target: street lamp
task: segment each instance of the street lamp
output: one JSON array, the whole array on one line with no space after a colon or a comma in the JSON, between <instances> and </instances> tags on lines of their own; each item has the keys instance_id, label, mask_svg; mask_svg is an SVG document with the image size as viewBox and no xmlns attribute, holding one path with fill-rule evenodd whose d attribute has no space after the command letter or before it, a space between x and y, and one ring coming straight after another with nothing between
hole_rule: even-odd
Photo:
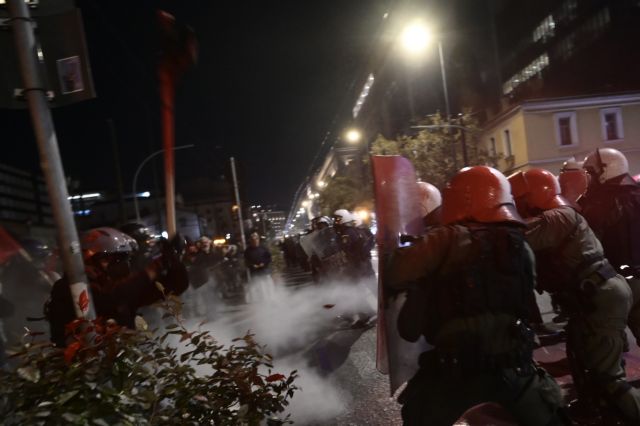
<instances>
[{"instance_id":1,"label":"street lamp","mask_svg":"<svg viewBox=\"0 0 640 426\"><path fill-rule=\"evenodd\" d=\"M362 135L361 132L357 129L352 129L354 128L347 130L345 133L345 138L349 143L353 144L358 143L362 139Z\"/></svg>"},{"instance_id":2,"label":"street lamp","mask_svg":"<svg viewBox=\"0 0 640 426\"><path fill-rule=\"evenodd\" d=\"M428 27L420 22L416 21L408 25L402 33L402 45L406 51L413 55L422 54L434 38L436 38L438 50L445 106L445 118L448 125L450 125L450 107L443 50L443 46L440 38L434 36ZM455 146L453 146L453 152L454 168L457 168L455 156Z\"/></svg>"},{"instance_id":3,"label":"street lamp","mask_svg":"<svg viewBox=\"0 0 640 426\"><path fill-rule=\"evenodd\" d=\"M132 186L132 191L134 203L134 207L136 216L136 221L139 222L141 221L137 199L137 194L136 189L138 176L143 166L150 160L154 157L164 152L166 150L162 149L152 153L143 160L138 167L134 175ZM172 148L174 151L182 149L191 148L196 145L191 144L186 145L176 146Z\"/></svg>"},{"instance_id":4,"label":"street lamp","mask_svg":"<svg viewBox=\"0 0 640 426\"><path fill-rule=\"evenodd\" d=\"M448 123L450 116L450 111L448 90L444 60L443 46L440 38L435 37L429 28L421 22L417 21L408 25L403 31L401 39L404 49L409 53L413 55L419 55L423 53L431 42L435 38L437 42L444 97L446 118Z\"/></svg>"}]
</instances>

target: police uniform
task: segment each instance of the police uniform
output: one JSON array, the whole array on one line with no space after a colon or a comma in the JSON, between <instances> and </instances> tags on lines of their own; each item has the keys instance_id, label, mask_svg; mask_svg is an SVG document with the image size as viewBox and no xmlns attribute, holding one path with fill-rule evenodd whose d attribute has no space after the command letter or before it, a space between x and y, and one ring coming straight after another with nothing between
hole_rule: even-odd
<instances>
[{"instance_id":1,"label":"police uniform","mask_svg":"<svg viewBox=\"0 0 640 426\"><path fill-rule=\"evenodd\" d=\"M630 176L625 175L615 181L593 186L580 201L582 213L604 248L604 252L611 263L621 275L625 276L632 290L634 302L629 316L628 325L640 346L640 186Z\"/></svg>"},{"instance_id":2,"label":"police uniform","mask_svg":"<svg viewBox=\"0 0 640 426\"><path fill-rule=\"evenodd\" d=\"M442 204L442 226L432 228L415 246L397 250L391 261L391 287L397 290L410 289L398 320L398 332L405 340L416 341L421 335L435 348L420 355L420 368L399 399L403 404L403 418L406 425L452 425L466 409L483 402L497 402L510 411L521 426L564 424L561 391L551 376L532 362L533 334L527 325L529 302L535 281L533 255L524 238L524 222L516 210L510 184L501 172L488 166L474 166L461 169L444 188Z\"/></svg>"},{"instance_id":3,"label":"police uniform","mask_svg":"<svg viewBox=\"0 0 640 426\"><path fill-rule=\"evenodd\" d=\"M567 294L569 321L567 327L567 352L579 393L586 398L592 397L594 392L599 399L604 398L618 408L627 419L640 423L640 393L626 382L622 353L625 346L625 330L632 301L631 290L623 277L617 274L604 257L601 245L584 218L568 205L545 211L531 221L527 239L534 251L552 248L562 248L553 252L573 278L572 282L565 283Z\"/></svg>"},{"instance_id":4,"label":"police uniform","mask_svg":"<svg viewBox=\"0 0 640 426\"><path fill-rule=\"evenodd\" d=\"M401 337L414 342L422 335L435 348L420 355L420 370L409 382L399 401L403 403L402 414L405 425L452 425L467 409L484 402L496 402L504 406L522 426L560 424L559 409L562 405L561 392L554 380L532 361L533 335L525 323L528 313L528 298L534 287L533 258L520 225L503 223L490 224L462 223L457 225L434 227L415 245L397 250L390 263L391 287L397 291L408 289L407 301L400 314L398 326Z\"/></svg>"}]
</instances>

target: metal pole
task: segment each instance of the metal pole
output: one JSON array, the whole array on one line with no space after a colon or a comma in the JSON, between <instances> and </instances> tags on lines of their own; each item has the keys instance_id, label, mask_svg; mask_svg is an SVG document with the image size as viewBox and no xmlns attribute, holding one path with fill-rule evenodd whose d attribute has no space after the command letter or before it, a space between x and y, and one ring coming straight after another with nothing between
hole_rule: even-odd
<instances>
[{"instance_id":1,"label":"metal pole","mask_svg":"<svg viewBox=\"0 0 640 426\"><path fill-rule=\"evenodd\" d=\"M134 202L134 207L136 216L136 220L139 224L141 221L141 219L138 206L136 189L138 176L143 166L150 160L154 157L164 152L166 150L162 149L152 153L142 161L136 170L133 180L132 185L132 191ZM187 144L189 145L184 145L173 147L173 151L188 148L196 146L192 144Z\"/></svg>"},{"instance_id":2,"label":"metal pole","mask_svg":"<svg viewBox=\"0 0 640 426\"><path fill-rule=\"evenodd\" d=\"M461 136L461 140L463 159L463 166L466 167L468 166L468 156L466 142L466 131L463 130L460 132ZM463 116L459 116L459 124L463 129L464 127Z\"/></svg>"},{"instance_id":3,"label":"metal pole","mask_svg":"<svg viewBox=\"0 0 640 426\"><path fill-rule=\"evenodd\" d=\"M231 157L230 160L231 169L234 188L235 197L240 231L241 240L241 244L243 251L246 250L246 243L244 231L242 211L241 202L239 194L238 184L235 163L234 157Z\"/></svg>"},{"instance_id":4,"label":"metal pole","mask_svg":"<svg viewBox=\"0 0 640 426\"><path fill-rule=\"evenodd\" d=\"M119 221L121 225L125 223L127 219L126 208L125 210L124 191L119 156L119 151L117 142L117 138L115 126L113 120L110 118L106 120L109 130L110 138L112 145L114 161L114 169L116 178L118 197L118 211Z\"/></svg>"},{"instance_id":5,"label":"metal pole","mask_svg":"<svg viewBox=\"0 0 640 426\"><path fill-rule=\"evenodd\" d=\"M24 94L28 103L39 152L41 166L45 179L49 198L58 234L58 242L65 272L69 285L76 317L91 319L96 317L85 272L81 249L65 182L65 177L52 118L46 98L42 79L40 75L36 52L36 42L28 9L24 0L7 0L8 9L24 86Z\"/></svg>"},{"instance_id":6,"label":"metal pole","mask_svg":"<svg viewBox=\"0 0 640 426\"><path fill-rule=\"evenodd\" d=\"M445 115L447 124L450 125L450 108L448 90L446 76L446 72L444 60L443 47L442 43L439 39L438 44L439 57L441 72L442 80L444 97L445 105ZM457 171L457 163L455 143L452 142L452 151L454 167ZM451 137L451 133L450 129L447 129L447 134Z\"/></svg>"},{"instance_id":7,"label":"metal pole","mask_svg":"<svg viewBox=\"0 0 640 426\"><path fill-rule=\"evenodd\" d=\"M176 234L175 187L175 166L173 149L175 141L174 105L175 97L175 81L174 76L168 69L161 67L159 72L160 88L160 96L162 108L162 134L164 150L165 180L165 202L167 234L169 239L173 238Z\"/></svg>"}]
</instances>

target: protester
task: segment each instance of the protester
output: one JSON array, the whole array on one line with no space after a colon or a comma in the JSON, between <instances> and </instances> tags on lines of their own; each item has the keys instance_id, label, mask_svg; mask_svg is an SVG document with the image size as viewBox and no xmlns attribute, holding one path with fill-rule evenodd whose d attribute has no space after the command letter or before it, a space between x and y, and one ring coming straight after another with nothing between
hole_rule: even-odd
<instances>
[{"instance_id":1,"label":"protester","mask_svg":"<svg viewBox=\"0 0 640 426\"><path fill-rule=\"evenodd\" d=\"M260 235L256 232L252 232L249 238L249 245L244 253L245 263L250 272L251 278L248 287L247 301L251 303L270 301L275 299L275 286L271 274L271 269L270 267L272 259L270 251L261 244Z\"/></svg>"},{"instance_id":2,"label":"protester","mask_svg":"<svg viewBox=\"0 0 640 426\"><path fill-rule=\"evenodd\" d=\"M91 294L97 315L106 319L114 319L118 324L131 328L135 326L134 320L138 309L160 300L168 293L181 294L188 286L187 271L179 258L172 241L163 241L161 255L150 263L143 271L132 271L131 263L135 242L132 238L114 228L102 227L90 230L81 236L81 243L86 272L91 290ZM47 317L50 323L51 339L57 346L66 346L65 326L76 317L68 281L66 276L54 284L47 308ZM160 282L164 288L164 294L155 283Z\"/></svg>"}]
</instances>

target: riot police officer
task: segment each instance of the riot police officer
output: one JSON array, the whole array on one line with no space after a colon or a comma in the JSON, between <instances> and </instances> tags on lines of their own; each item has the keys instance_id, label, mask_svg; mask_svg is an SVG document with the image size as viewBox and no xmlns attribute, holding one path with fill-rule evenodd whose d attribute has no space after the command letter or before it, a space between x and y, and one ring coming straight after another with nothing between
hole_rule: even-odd
<instances>
[{"instance_id":1,"label":"riot police officer","mask_svg":"<svg viewBox=\"0 0 640 426\"><path fill-rule=\"evenodd\" d=\"M502 404L522 426L560 424L562 399L559 387L547 373L535 365L532 358L533 334L526 324L528 313L528 298L534 287L533 256L524 238L524 223L516 211L508 181L499 171L484 165L461 169L444 189L442 209L443 226L432 227L422 239L409 247L397 249L392 258L387 273L392 291L408 290L407 299L398 319L399 334L405 339L414 342L422 336L435 348L422 354L419 360L420 369L400 396L403 420L406 425L452 425L466 409L483 402L492 401Z\"/></svg>"},{"instance_id":2,"label":"riot police officer","mask_svg":"<svg viewBox=\"0 0 640 426\"><path fill-rule=\"evenodd\" d=\"M636 424L640 423L640 392L629 385L626 380L622 355L625 345L625 330L632 301L631 290L623 277L618 274L603 255L602 246L584 219L561 195L558 181L552 173L543 169L532 169L510 177L513 193L520 213L530 218L527 240L536 254L539 270L545 273L539 275L540 282L548 287L550 291L563 293L564 309L569 315L567 327L567 354L579 396L590 408L605 405L615 407L626 420Z\"/></svg>"},{"instance_id":3,"label":"riot police officer","mask_svg":"<svg viewBox=\"0 0 640 426\"><path fill-rule=\"evenodd\" d=\"M346 259L344 270L345 277L352 281L358 281L364 279L371 278L375 276L371 263L371 251L375 243L371 233L368 229L361 229L357 227L357 219L352 213L345 209L339 209L334 212L334 228L339 238L338 240L342 251L344 252Z\"/></svg>"},{"instance_id":4,"label":"riot police officer","mask_svg":"<svg viewBox=\"0 0 640 426\"><path fill-rule=\"evenodd\" d=\"M441 193L438 188L431 184L426 182L419 181L417 182L420 201L421 214L425 227L441 224L441 210L442 198Z\"/></svg>"},{"instance_id":5,"label":"riot police officer","mask_svg":"<svg viewBox=\"0 0 640 426\"><path fill-rule=\"evenodd\" d=\"M188 287L188 279L186 269L179 259L177 254L170 244L166 243L161 255L149 263L142 271L132 271L131 258L136 242L130 237L115 228L101 227L86 232L80 237L86 273L88 278L97 315L104 318L116 320L118 324L131 328L135 326L134 322L137 310L141 307L149 305L163 298L163 293L155 286L156 281L160 282L167 293L180 294ZM47 308L47 315L50 325L52 342L59 346L65 346L65 325L74 319L74 308L67 279L64 277L54 284Z\"/></svg>"},{"instance_id":6,"label":"riot police officer","mask_svg":"<svg viewBox=\"0 0 640 426\"><path fill-rule=\"evenodd\" d=\"M617 271L626 278L633 292L634 301L629 318L629 327L640 346L640 184L636 183L630 175L627 159L621 152L612 148L600 148L586 157L583 166L590 177L589 186L586 193L580 200L581 212L595 234L602 244L605 255Z\"/></svg>"}]
</instances>

